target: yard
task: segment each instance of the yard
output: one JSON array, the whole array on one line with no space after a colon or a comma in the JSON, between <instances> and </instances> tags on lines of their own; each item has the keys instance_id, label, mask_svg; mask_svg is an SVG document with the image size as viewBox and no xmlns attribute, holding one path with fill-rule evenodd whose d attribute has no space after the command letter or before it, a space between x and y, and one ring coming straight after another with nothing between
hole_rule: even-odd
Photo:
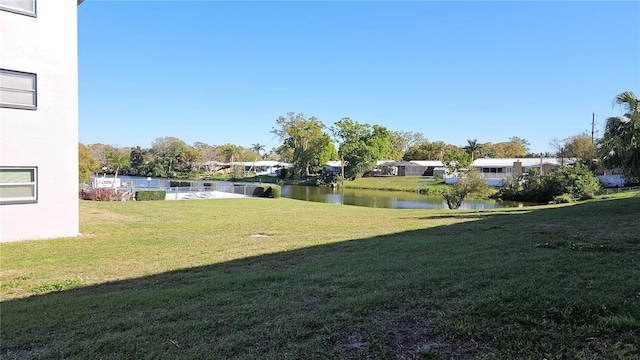
<instances>
[{"instance_id":1,"label":"yard","mask_svg":"<svg viewBox=\"0 0 640 360\"><path fill-rule=\"evenodd\" d=\"M637 191L608 199L575 204L477 212L378 209L315 203L284 199L238 199L159 202L81 202L81 238L0 244L1 343L0 358L86 358L353 359L473 359L635 359L640 358L640 195Z\"/></svg>"},{"instance_id":2,"label":"yard","mask_svg":"<svg viewBox=\"0 0 640 360\"><path fill-rule=\"evenodd\" d=\"M440 180L430 177L408 176L389 176L387 177L365 177L350 181L345 181L343 185L346 188L370 189L400 191L409 191L416 192L422 190L432 194L437 194L438 192L446 187L444 180Z\"/></svg>"}]
</instances>

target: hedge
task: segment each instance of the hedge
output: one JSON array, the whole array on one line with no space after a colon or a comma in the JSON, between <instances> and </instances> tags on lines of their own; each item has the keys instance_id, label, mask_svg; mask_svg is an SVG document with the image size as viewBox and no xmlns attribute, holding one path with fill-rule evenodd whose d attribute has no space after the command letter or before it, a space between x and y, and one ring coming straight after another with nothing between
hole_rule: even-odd
<instances>
[{"instance_id":1,"label":"hedge","mask_svg":"<svg viewBox=\"0 0 640 360\"><path fill-rule=\"evenodd\" d=\"M80 198L85 200L104 201L128 201L133 200L134 196L132 192L123 189L107 188L94 188L90 189L81 189L79 194Z\"/></svg>"},{"instance_id":2,"label":"hedge","mask_svg":"<svg viewBox=\"0 0 640 360\"><path fill-rule=\"evenodd\" d=\"M280 198L281 194L281 187L278 185L271 184L267 185L259 185L254 191L253 195L257 197L272 198Z\"/></svg>"},{"instance_id":3,"label":"hedge","mask_svg":"<svg viewBox=\"0 0 640 360\"><path fill-rule=\"evenodd\" d=\"M135 194L135 200L140 201L166 200L165 199L166 195L166 190L138 190Z\"/></svg>"}]
</instances>

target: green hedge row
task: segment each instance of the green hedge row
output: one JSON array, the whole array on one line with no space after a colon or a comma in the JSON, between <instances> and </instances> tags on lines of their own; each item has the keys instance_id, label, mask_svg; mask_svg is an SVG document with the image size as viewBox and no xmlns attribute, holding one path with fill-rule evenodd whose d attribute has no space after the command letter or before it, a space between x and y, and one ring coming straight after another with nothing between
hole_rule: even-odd
<instances>
[{"instance_id":1,"label":"green hedge row","mask_svg":"<svg viewBox=\"0 0 640 360\"><path fill-rule=\"evenodd\" d=\"M267 185L261 185L257 187L254 191L253 195L257 197L272 198L280 198L281 196L281 188L279 185L269 184Z\"/></svg>"},{"instance_id":2,"label":"green hedge row","mask_svg":"<svg viewBox=\"0 0 640 360\"><path fill-rule=\"evenodd\" d=\"M135 192L135 200L140 201L148 201L161 200L165 200L166 194L166 190L139 190Z\"/></svg>"}]
</instances>

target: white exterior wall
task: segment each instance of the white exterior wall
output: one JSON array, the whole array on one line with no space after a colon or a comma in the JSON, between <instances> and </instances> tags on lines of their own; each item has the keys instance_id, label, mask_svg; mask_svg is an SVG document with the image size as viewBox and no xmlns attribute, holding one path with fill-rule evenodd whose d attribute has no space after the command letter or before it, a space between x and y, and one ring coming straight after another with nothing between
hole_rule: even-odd
<instances>
[{"instance_id":1,"label":"white exterior wall","mask_svg":"<svg viewBox=\"0 0 640 360\"><path fill-rule=\"evenodd\" d=\"M79 231L78 168L78 97L77 0L38 0L37 5L37 18L0 10L0 68L37 74L37 110L0 108L0 166L36 166L38 170L37 188L38 196L37 203L0 205L0 242L77 236Z\"/></svg>"}]
</instances>

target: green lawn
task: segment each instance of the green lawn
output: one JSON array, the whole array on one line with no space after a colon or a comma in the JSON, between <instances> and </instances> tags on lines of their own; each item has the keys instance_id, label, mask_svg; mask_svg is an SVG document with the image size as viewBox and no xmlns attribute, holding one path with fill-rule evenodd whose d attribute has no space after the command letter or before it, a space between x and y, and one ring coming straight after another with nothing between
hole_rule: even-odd
<instances>
[{"instance_id":1,"label":"green lawn","mask_svg":"<svg viewBox=\"0 0 640 360\"><path fill-rule=\"evenodd\" d=\"M417 177L391 176L389 177L371 177L361 178L351 181L345 181L343 186L346 188L373 189L382 190L405 191L411 191L416 192L421 190L436 194L446 186L443 180L439 180L429 177Z\"/></svg>"},{"instance_id":2,"label":"green lawn","mask_svg":"<svg viewBox=\"0 0 640 360\"><path fill-rule=\"evenodd\" d=\"M165 358L206 359L473 359L640 359L640 195L637 191L609 199L576 204L475 212L439 210L398 210L354 207L283 199L238 199L154 202L81 202L81 238L0 244L0 296L0 358L139 359Z\"/></svg>"}]
</instances>

